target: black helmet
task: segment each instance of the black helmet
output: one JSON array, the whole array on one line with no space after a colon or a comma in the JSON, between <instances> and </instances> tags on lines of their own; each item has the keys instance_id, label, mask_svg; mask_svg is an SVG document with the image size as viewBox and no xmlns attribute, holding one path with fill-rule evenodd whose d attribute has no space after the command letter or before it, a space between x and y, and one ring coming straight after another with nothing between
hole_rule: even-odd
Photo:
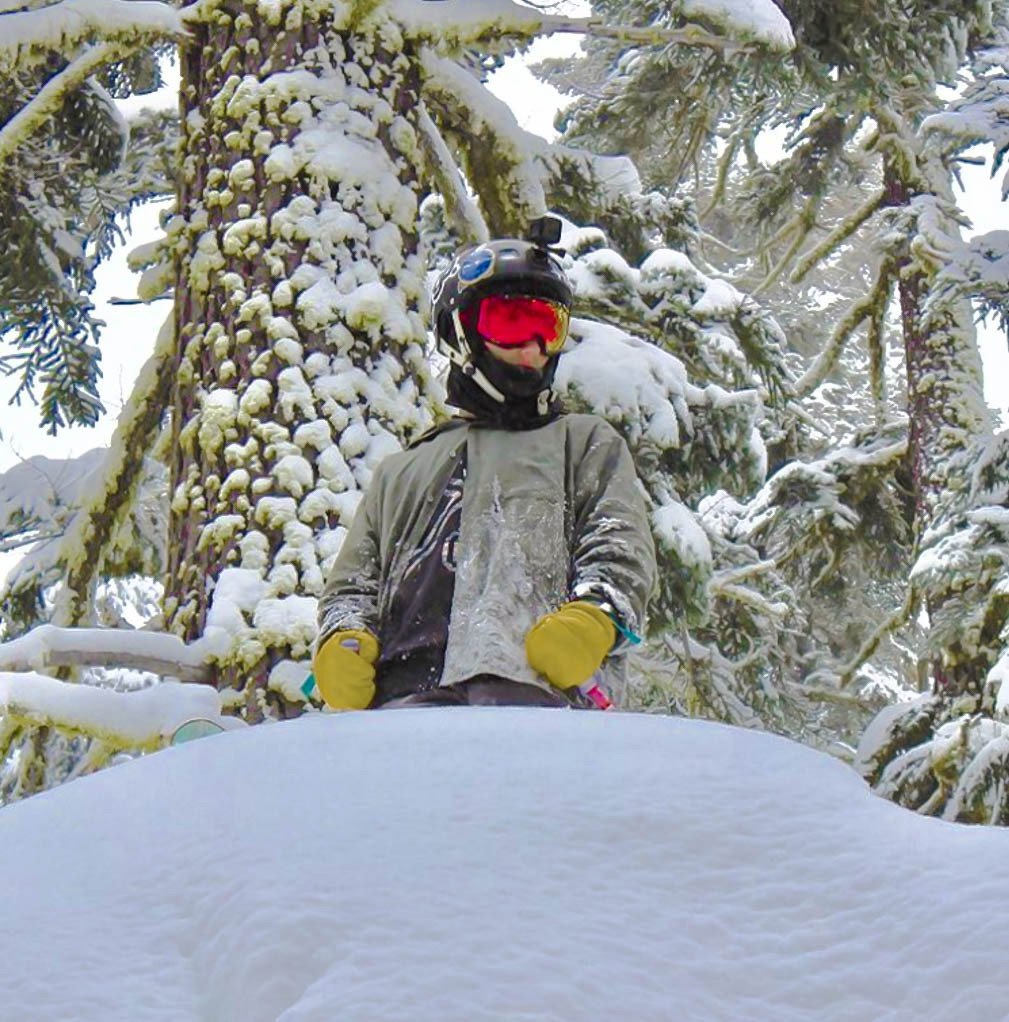
<instances>
[{"instance_id":1,"label":"black helmet","mask_svg":"<svg viewBox=\"0 0 1009 1022\"><path fill-rule=\"evenodd\" d=\"M497 294L520 295L548 300L571 310L572 289L556 256L546 246L519 239L500 239L463 249L436 283L433 295L433 324L439 350L450 359L449 391L452 402L480 415L507 404L517 409L525 406L530 414L543 416L552 398L551 387L557 364L557 354L551 356L542 371L532 371L505 364L488 353L483 340L476 330L464 326L463 315L486 296Z\"/></svg>"}]
</instances>

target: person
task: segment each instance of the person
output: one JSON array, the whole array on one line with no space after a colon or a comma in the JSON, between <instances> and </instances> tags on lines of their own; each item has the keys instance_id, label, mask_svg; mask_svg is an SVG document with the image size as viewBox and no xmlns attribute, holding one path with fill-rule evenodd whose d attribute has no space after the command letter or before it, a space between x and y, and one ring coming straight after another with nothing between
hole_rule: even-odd
<instances>
[{"instance_id":1,"label":"person","mask_svg":"<svg viewBox=\"0 0 1009 1022\"><path fill-rule=\"evenodd\" d=\"M568 330L572 291L555 251L546 241L509 238L464 249L438 281L433 295L433 326L439 348L449 359L448 400L458 415L379 463L335 560L319 606L319 631L313 665L318 690L330 708L345 709L424 704L584 705L579 686L619 683L626 651L643 630L645 610L657 569L645 502L628 449L619 434L600 416L563 413L551 389Z\"/></svg>"}]
</instances>

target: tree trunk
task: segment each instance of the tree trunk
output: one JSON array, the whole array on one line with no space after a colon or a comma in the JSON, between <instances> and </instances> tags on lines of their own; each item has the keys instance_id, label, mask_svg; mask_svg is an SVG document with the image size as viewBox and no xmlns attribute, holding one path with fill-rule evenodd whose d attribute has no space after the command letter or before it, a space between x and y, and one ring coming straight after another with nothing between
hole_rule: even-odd
<instances>
[{"instance_id":1,"label":"tree trunk","mask_svg":"<svg viewBox=\"0 0 1009 1022\"><path fill-rule=\"evenodd\" d=\"M982 395L982 369L968 302L940 293L935 286L936 269L928 262L934 233L956 230L940 222L944 203L953 203L942 167L925 165L920 178L928 181L931 195L917 190L890 164L884 172L889 204L899 211L895 222L907 228L896 258L908 388L909 451L918 553L925 554L948 530L957 528L958 478L971 445L991 427ZM990 717L992 707L984 702L984 682L991 664L989 655L943 621L958 599L955 571L932 571L941 581L928 584L924 596L930 621L929 652L933 690L895 712L887 709L869 728L859 750L859 766L867 780L883 795L920 812L980 820L971 783L966 797L961 790L976 750L968 722Z\"/></svg>"},{"instance_id":2,"label":"tree trunk","mask_svg":"<svg viewBox=\"0 0 1009 1022\"><path fill-rule=\"evenodd\" d=\"M936 525L949 484L952 466L989 423L983 399L983 374L969 302L961 298L941 299L932 292L932 280L928 267L914 257L912 244L899 264L899 295L907 377L907 408L909 419L909 453L915 512L915 531L919 544L927 541L926 531ZM932 665L935 693L950 695L979 691L988 664L961 658L951 663L937 656ZM885 184L890 205L907 208L914 201L914 191L891 164L886 167ZM932 600L926 608L931 616L940 608ZM952 202L951 196L939 196Z\"/></svg>"},{"instance_id":3,"label":"tree trunk","mask_svg":"<svg viewBox=\"0 0 1009 1022\"><path fill-rule=\"evenodd\" d=\"M375 3L324 7L297 0L271 7L241 0L223 0L200 7L182 56L183 171L178 216L171 229L177 260L176 353L166 621L187 642L204 636L214 654L216 682L232 709L250 720L295 714L315 632L315 604L330 564L376 461L429 423L422 301L424 286L417 232L419 147L411 120L418 92L416 65L395 26L374 14Z\"/></svg>"}]
</instances>

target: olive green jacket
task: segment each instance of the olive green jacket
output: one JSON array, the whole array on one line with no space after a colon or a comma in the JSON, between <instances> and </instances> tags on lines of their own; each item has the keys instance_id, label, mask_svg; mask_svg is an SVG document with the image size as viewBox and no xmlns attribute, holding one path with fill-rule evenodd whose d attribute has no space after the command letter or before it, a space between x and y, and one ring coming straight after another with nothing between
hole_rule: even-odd
<instances>
[{"instance_id":1,"label":"olive green jacket","mask_svg":"<svg viewBox=\"0 0 1009 1022\"><path fill-rule=\"evenodd\" d=\"M550 689L525 660L524 636L539 617L576 597L590 595L611 603L628 632L643 633L646 604L656 579L655 553L643 494L624 440L603 418L572 413L534 430L516 432L468 425L446 430L380 462L333 565L319 608L319 646L336 630L366 629L378 635L411 554L417 548L464 444L468 446L454 592L441 685L450 685L485 673ZM626 642L618 642L604 669L603 683L619 685Z\"/></svg>"}]
</instances>

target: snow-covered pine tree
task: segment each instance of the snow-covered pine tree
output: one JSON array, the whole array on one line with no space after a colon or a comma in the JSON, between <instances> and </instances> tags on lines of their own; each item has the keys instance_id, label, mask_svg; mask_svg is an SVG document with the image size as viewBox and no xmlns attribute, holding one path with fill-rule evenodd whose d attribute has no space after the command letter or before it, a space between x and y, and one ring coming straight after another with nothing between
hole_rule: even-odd
<instances>
[{"instance_id":1,"label":"snow-covered pine tree","mask_svg":"<svg viewBox=\"0 0 1009 1022\"><path fill-rule=\"evenodd\" d=\"M1006 778L1009 773L1009 735L1005 665L1009 640L1006 565L1009 554L1006 506L1009 502L1007 433L992 437L983 433L949 460L943 484L928 505L927 529L911 579L929 612L928 652L935 665L933 689L909 705L881 715L865 735L859 749L859 766L878 790L904 804L956 820L1009 824ZM949 162L980 142L994 146L993 174L1000 168L1009 136L1001 99L1009 82L1009 11L998 9L991 44L976 55L967 84L943 112L925 119L923 133L937 157ZM936 286L925 307L928 313L973 296L1005 325L1006 257L1009 243L1004 231L987 232L966 243L924 199L920 250L932 266Z\"/></svg>"},{"instance_id":2,"label":"snow-covered pine tree","mask_svg":"<svg viewBox=\"0 0 1009 1022\"><path fill-rule=\"evenodd\" d=\"M799 393L810 394L835 374L847 340L864 323L869 349L870 400L862 403L879 424L884 447L888 416L881 380L891 296L899 299L898 330L907 373L906 407L911 425L908 451L914 533L900 519L910 505L900 498L900 459L885 484L895 498L884 503L895 514L880 536L925 535L946 482L946 469L987 427L965 280L984 278L983 254L976 247L970 269L955 275L960 287L950 287L949 268L963 253L951 187L951 148L939 145L926 117L941 107L936 84L953 81L970 48L993 37L1005 5L934 3L890 5L783 3L798 42L792 60L771 65L759 55L709 53L703 63L689 63L672 47L625 47L603 40L590 41L588 60L552 67L554 79L590 89L566 117L567 139L602 151L627 150L639 159L649 185L688 183L700 198L702 235L711 239L703 251L709 262L731 271L793 324L818 315L817 329L791 330L791 335L821 336L825 310L835 317L828 342L799 382ZM824 310L823 295L852 252L872 253L859 272L840 277L850 301ZM878 636L862 634L838 650L850 661L844 677L878 644ZM760 134L778 128L785 130L786 156L769 158L758 149ZM677 11L657 2L647 7L656 23L676 25ZM619 0L601 0L592 10L618 19L627 6ZM912 601L899 600L884 617L894 622L906 617ZM837 461L822 447L809 450L817 468ZM810 275L819 264L831 268L825 282ZM781 546L788 532L775 539L764 522L766 539ZM818 285L803 298L792 285ZM912 550L904 543L902 557L909 568ZM989 88L988 121L992 120L994 92Z\"/></svg>"}]
</instances>

